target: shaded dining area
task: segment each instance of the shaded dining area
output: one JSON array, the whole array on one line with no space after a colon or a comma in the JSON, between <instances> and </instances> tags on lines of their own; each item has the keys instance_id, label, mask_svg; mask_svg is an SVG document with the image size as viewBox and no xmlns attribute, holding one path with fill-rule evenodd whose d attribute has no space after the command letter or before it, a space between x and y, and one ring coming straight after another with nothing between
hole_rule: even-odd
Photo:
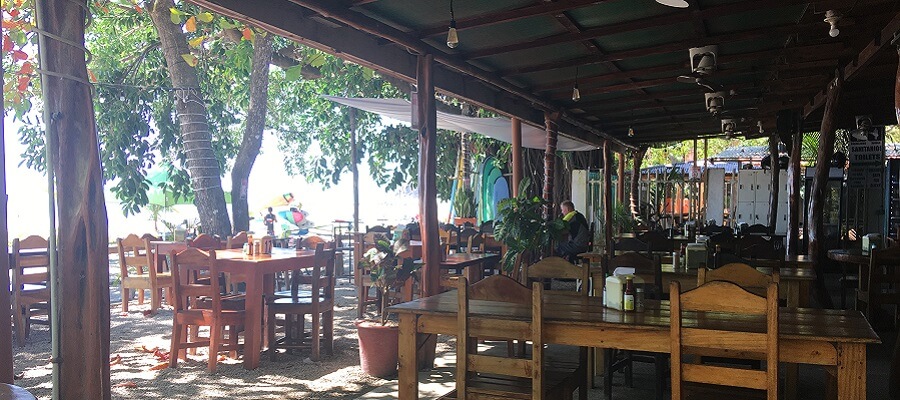
<instances>
[{"instance_id":1,"label":"shaded dining area","mask_svg":"<svg viewBox=\"0 0 900 400\"><path fill-rule=\"evenodd\" d=\"M12 239L1 277L0 310L11 309L11 330L0 330L0 382L14 386L15 346L25 346L32 320L52 324L53 398L110 399L111 392L110 320L118 333L135 305L152 321L167 324L168 353L158 358L162 376L178 380L178 363L191 364L196 348L207 348L206 368L212 377L235 373L234 362L258 384L295 359L342 371L333 361L357 356L370 386L397 386L382 398L659 399L731 397L779 399L883 399L900 397L900 348L897 344L900 291L900 164L885 159L885 147L900 115L900 7L892 1L608 0L508 1L316 0L188 0L192 4L369 68L409 88L409 99L369 99L325 92L336 105L401 120L418 134L418 211L415 223L359 226L358 208L345 228L278 248L272 236L240 231L226 238L206 234L175 242L137 232L122 238L107 237L98 141L92 117L64 118L54 150L56 194L75 200L59 205L56 235ZM438 215L437 168L439 128L487 135L509 145L479 174L482 208L473 222L448 220ZM731 146L745 142L765 143L768 161L725 167L711 159L710 145L722 139ZM681 162L649 167L649 149L669 148L671 143L691 143ZM46 85L56 97L91 99L88 85L62 78ZM110 301L110 255L118 261L120 304ZM28 398L12 386L0 386L0 399ZM0 202L0 242L7 243L6 205ZM58 6L56 17L75 17L75 7ZM483 116L462 115L458 103L477 108ZM439 394L420 390L438 381L444 383ZM76 41L83 42L85 32L67 28ZM365 345L363 335L388 333ZM349 389L340 398L368 398ZM375 356L390 355L378 371ZM86 156L71 148L93 148Z\"/></svg>"}]
</instances>

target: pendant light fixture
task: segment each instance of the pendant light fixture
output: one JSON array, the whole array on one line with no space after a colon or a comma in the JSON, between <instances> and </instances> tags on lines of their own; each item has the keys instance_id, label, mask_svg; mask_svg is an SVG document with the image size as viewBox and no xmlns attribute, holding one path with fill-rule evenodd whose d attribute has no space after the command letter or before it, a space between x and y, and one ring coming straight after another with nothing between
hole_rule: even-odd
<instances>
[{"instance_id":1,"label":"pendant light fixture","mask_svg":"<svg viewBox=\"0 0 900 400\"><path fill-rule=\"evenodd\" d=\"M657 3L671 7L680 8L685 8L689 7L689 3L687 1L683 0L656 0Z\"/></svg>"},{"instance_id":2,"label":"pendant light fixture","mask_svg":"<svg viewBox=\"0 0 900 400\"><path fill-rule=\"evenodd\" d=\"M633 127L630 125L629 125L627 134L629 138L630 137L634 137L635 133Z\"/></svg>"},{"instance_id":3,"label":"pendant light fixture","mask_svg":"<svg viewBox=\"0 0 900 400\"><path fill-rule=\"evenodd\" d=\"M447 46L450 48L456 48L459 42L454 12L453 5L453 0L450 0L450 20L448 33L447 38Z\"/></svg>"},{"instance_id":4,"label":"pendant light fixture","mask_svg":"<svg viewBox=\"0 0 900 400\"><path fill-rule=\"evenodd\" d=\"M575 103L579 101L581 97L578 85L578 68L576 65L575 75L575 79L572 94L572 99Z\"/></svg>"},{"instance_id":5,"label":"pendant light fixture","mask_svg":"<svg viewBox=\"0 0 900 400\"><path fill-rule=\"evenodd\" d=\"M828 10L824 19L824 21L830 25L829 36L833 38L838 36L841 33L837 26L838 22L842 17L841 13L835 10Z\"/></svg>"}]
</instances>

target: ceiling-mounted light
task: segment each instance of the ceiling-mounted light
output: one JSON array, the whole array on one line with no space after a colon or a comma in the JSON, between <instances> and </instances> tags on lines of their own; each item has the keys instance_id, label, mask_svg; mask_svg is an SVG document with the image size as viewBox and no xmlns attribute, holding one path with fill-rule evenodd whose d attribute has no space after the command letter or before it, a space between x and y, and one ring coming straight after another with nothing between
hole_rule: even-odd
<instances>
[{"instance_id":1,"label":"ceiling-mounted light","mask_svg":"<svg viewBox=\"0 0 900 400\"><path fill-rule=\"evenodd\" d=\"M840 34L840 30L837 27L838 22L842 17L839 11L833 10L829 10L826 12L826 16L823 21L830 24L829 36L833 38L838 36Z\"/></svg>"},{"instance_id":2,"label":"ceiling-mounted light","mask_svg":"<svg viewBox=\"0 0 900 400\"><path fill-rule=\"evenodd\" d=\"M634 137L635 133L633 127L631 126L628 127L628 131L627 133L628 137Z\"/></svg>"},{"instance_id":3,"label":"ceiling-mounted light","mask_svg":"<svg viewBox=\"0 0 900 400\"><path fill-rule=\"evenodd\" d=\"M656 0L657 3L668 6L672 7L681 8L685 8L689 7L689 3L687 1L683 0Z\"/></svg>"},{"instance_id":4,"label":"ceiling-mounted light","mask_svg":"<svg viewBox=\"0 0 900 400\"><path fill-rule=\"evenodd\" d=\"M721 119L721 131L725 134L726 138L731 139L735 133L737 121L733 119Z\"/></svg>"},{"instance_id":5,"label":"ceiling-mounted light","mask_svg":"<svg viewBox=\"0 0 900 400\"><path fill-rule=\"evenodd\" d=\"M576 65L575 73L575 77L572 94L572 99L575 103L579 101L581 97L580 92L578 85L578 68Z\"/></svg>"},{"instance_id":6,"label":"ceiling-mounted light","mask_svg":"<svg viewBox=\"0 0 900 400\"><path fill-rule=\"evenodd\" d=\"M459 42L454 12L453 5L453 0L450 0L450 20L448 33L447 38L447 46L450 48L456 48Z\"/></svg>"},{"instance_id":7,"label":"ceiling-mounted light","mask_svg":"<svg viewBox=\"0 0 900 400\"><path fill-rule=\"evenodd\" d=\"M727 94L724 92L716 92L712 93L706 93L704 94L707 111L714 115L718 115L724 107L724 101Z\"/></svg>"}]
</instances>

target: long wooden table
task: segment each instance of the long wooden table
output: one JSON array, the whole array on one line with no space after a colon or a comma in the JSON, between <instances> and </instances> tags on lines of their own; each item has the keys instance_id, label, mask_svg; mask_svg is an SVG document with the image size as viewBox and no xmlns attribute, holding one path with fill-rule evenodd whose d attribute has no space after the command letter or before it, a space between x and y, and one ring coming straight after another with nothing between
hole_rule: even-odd
<instances>
[{"instance_id":1,"label":"long wooden table","mask_svg":"<svg viewBox=\"0 0 900 400\"><path fill-rule=\"evenodd\" d=\"M837 377L837 398L844 400L866 399L866 344L881 342L861 313L855 311L796 308L782 308L779 317L780 358L781 362L821 365L831 368ZM669 311L668 302L648 301L644 313L628 313L603 307L599 298L580 299L548 292L545 298L545 315L544 332L548 343L666 353L670 353ZM455 335L458 308L456 292L451 291L390 307L388 311L398 313L400 321L399 362L399 399L418 399L418 388L416 359L420 334L442 334ZM472 323L473 336L509 337L525 329L530 321L530 307L489 301L473 301L470 306L471 314L484 316ZM765 319L735 319L723 314L706 314L699 318L685 320L684 326L699 326L761 333L765 326Z\"/></svg>"},{"instance_id":2,"label":"long wooden table","mask_svg":"<svg viewBox=\"0 0 900 400\"><path fill-rule=\"evenodd\" d=\"M274 273L313 267L315 251L274 248L272 254L255 255L251 256L243 254L241 250L217 250L216 255L220 272L230 273L233 281L246 283L246 308L244 358L244 369L254 369L258 367L263 340L263 309L264 294L274 292Z\"/></svg>"},{"instance_id":3,"label":"long wooden table","mask_svg":"<svg viewBox=\"0 0 900 400\"><path fill-rule=\"evenodd\" d=\"M497 261L501 258L499 254L491 253L454 253L448 255L440 264L440 269L464 269L466 277L469 282L477 282L483 278L483 263L490 261Z\"/></svg>"}]
</instances>

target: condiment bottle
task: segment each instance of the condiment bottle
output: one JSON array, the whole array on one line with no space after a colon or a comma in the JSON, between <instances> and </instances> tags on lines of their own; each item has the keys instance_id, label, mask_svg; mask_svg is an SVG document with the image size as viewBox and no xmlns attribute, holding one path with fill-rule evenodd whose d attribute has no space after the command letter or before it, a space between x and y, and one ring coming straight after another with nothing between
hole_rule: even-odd
<instances>
[{"instance_id":1,"label":"condiment bottle","mask_svg":"<svg viewBox=\"0 0 900 400\"><path fill-rule=\"evenodd\" d=\"M626 277L626 285L623 298L623 311L635 311L635 290L633 281L633 277L628 276L630 277Z\"/></svg>"},{"instance_id":2,"label":"condiment bottle","mask_svg":"<svg viewBox=\"0 0 900 400\"><path fill-rule=\"evenodd\" d=\"M680 252L678 251L673 251L672 255L673 263L673 268L675 269L679 269L680 265Z\"/></svg>"},{"instance_id":3,"label":"condiment bottle","mask_svg":"<svg viewBox=\"0 0 900 400\"><path fill-rule=\"evenodd\" d=\"M645 299L645 295L644 291L642 287L636 287L635 290L635 308L634 306L636 312L643 312L645 307L644 301Z\"/></svg>"},{"instance_id":4,"label":"condiment bottle","mask_svg":"<svg viewBox=\"0 0 900 400\"><path fill-rule=\"evenodd\" d=\"M253 238L252 235L249 234L247 235L248 239L248 250L247 254L252 256L252 255L256 254L254 252Z\"/></svg>"}]
</instances>

